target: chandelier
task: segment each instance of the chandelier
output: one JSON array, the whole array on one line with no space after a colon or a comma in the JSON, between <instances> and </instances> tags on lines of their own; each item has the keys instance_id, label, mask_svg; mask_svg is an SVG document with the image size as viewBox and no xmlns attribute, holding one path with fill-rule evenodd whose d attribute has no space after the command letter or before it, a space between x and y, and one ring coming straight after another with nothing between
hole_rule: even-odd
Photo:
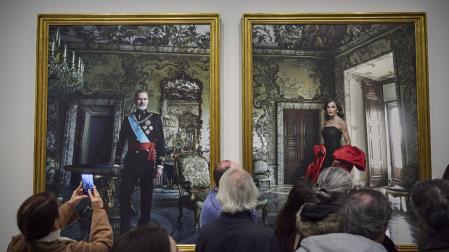
<instances>
[{"instance_id":1,"label":"chandelier","mask_svg":"<svg viewBox=\"0 0 449 252\"><path fill-rule=\"evenodd\" d=\"M75 51L72 51L70 64L68 61L68 54L67 45L61 46L61 36L58 29L55 36L51 42L51 48L49 56L48 75L48 87L49 95L61 95L71 93L78 90L84 86L84 64L80 57L76 58Z\"/></svg>"}]
</instances>

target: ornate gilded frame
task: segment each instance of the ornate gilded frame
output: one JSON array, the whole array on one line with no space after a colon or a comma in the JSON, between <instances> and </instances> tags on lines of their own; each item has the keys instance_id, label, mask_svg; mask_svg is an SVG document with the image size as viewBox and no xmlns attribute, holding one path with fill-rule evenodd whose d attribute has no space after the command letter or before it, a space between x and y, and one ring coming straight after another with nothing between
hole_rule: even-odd
<instances>
[{"instance_id":1,"label":"ornate gilded frame","mask_svg":"<svg viewBox=\"0 0 449 252\"><path fill-rule=\"evenodd\" d=\"M209 133L210 149L210 172L215 163L219 160L220 152L220 133L219 96L219 52L220 44L219 15L212 13L202 13L198 14L41 14L38 16L37 39L37 46L36 107L34 169L34 175L33 186L34 192L44 191L46 183L46 147L47 127L48 69L49 51L51 46L49 42L49 34L50 26L55 25L167 25L185 25L189 24L206 25L210 26L209 69L209 83L205 83L210 91L209 97L210 125ZM184 251L194 251L194 245L186 244L181 244L177 246Z\"/></svg>"},{"instance_id":2,"label":"ornate gilded frame","mask_svg":"<svg viewBox=\"0 0 449 252\"><path fill-rule=\"evenodd\" d=\"M416 115L418 128L417 139L419 162L419 179L426 179L431 177L430 140L428 86L426 17L426 13L345 13L295 14L272 14L251 13L243 15L242 22L242 34L243 38L242 43L243 48L242 59L243 82L242 93L243 104L242 108L243 134L243 159L244 167L252 173L254 169L253 129L254 131L253 90L253 75L254 71L253 64L253 25L268 25L273 24L278 25L299 24L364 24L377 23L381 24L390 23L405 23L414 25L415 37L416 59ZM411 244L400 244L400 251L416 251L416 246Z\"/></svg>"}]
</instances>

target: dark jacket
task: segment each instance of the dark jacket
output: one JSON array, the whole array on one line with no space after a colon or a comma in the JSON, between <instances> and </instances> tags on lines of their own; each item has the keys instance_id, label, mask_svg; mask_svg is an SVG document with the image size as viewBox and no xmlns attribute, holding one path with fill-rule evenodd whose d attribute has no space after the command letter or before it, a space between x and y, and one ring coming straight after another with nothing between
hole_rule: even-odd
<instances>
[{"instance_id":1,"label":"dark jacket","mask_svg":"<svg viewBox=\"0 0 449 252\"><path fill-rule=\"evenodd\" d=\"M165 155L165 145L163 128L161 119L159 114L145 111L139 124L147 137L149 141L156 144L157 157L156 164L161 164L161 157ZM122 122L121 129L119 135L119 139L116 146L115 159L114 164L120 164L125 143L128 142L128 147L133 144L137 144L138 141L132 129L128 120L129 115L124 118ZM128 158L132 158L132 153L128 152ZM136 118L138 112L135 112Z\"/></svg>"},{"instance_id":2,"label":"dark jacket","mask_svg":"<svg viewBox=\"0 0 449 252\"><path fill-rule=\"evenodd\" d=\"M441 252L446 251L444 252L449 252L449 228L445 228L440 230L433 234L431 234L430 238L424 248L423 251L428 252Z\"/></svg>"},{"instance_id":3,"label":"dark jacket","mask_svg":"<svg viewBox=\"0 0 449 252\"><path fill-rule=\"evenodd\" d=\"M246 212L240 212L232 214L222 212L219 218L201 227L196 244L196 251L200 252L278 252L278 247L277 242L273 231L263 226L254 223L251 219L251 215L250 210Z\"/></svg>"}]
</instances>

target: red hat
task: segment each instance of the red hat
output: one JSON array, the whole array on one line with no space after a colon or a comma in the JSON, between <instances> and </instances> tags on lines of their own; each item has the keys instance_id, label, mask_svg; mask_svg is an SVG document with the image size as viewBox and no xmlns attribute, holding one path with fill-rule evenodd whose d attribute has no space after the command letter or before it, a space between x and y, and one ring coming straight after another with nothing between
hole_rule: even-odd
<instances>
[{"instance_id":1,"label":"red hat","mask_svg":"<svg viewBox=\"0 0 449 252\"><path fill-rule=\"evenodd\" d=\"M335 150L333 154L334 158L335 159L347 164L356 166L358 170L365 171L366 165L366 160L365 153L360 149L354 146L349 145L345 145Z\"/></svg>"}]
</instances>

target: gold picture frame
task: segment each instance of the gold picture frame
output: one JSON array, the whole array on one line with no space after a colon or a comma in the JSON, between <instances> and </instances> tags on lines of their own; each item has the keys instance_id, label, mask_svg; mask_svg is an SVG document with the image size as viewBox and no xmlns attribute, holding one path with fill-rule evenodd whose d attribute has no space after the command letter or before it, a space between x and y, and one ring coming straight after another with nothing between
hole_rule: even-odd
<instances>
[{"instance_id":1,"label":"gold picture frame","mask_svg":"<svg viewBox=\"0 0 449 252\"><path fill-rule=\"evenodd\" d=\"M114 145L117 139L117 129L124 114L131 112L132 93L141 88L156 90L150 93L150 110L167 114L167 124L176 131L173 136L166 132L166 138L174 137L165 144L177 151L184 153L190 151L207 159L207 171L211 182L212 167L220 158L219 70L220 26L219 15L214 13L201 13L197 14L42 14L38 15L36 102L35 145L34 173L33 188L35 193L47 190L61 192L58 186L48 187L50 179L57 177L55 184L70 183L63 168L86 158L89 154L80 150L90 143L75 143L67 137L68 131L77 129L76 120L69 121L69 117L77 117L76 113L69 115L68 110L92 105L101 108L95 111L89 111L91 118L105 114L114 118L106 124L114 125L111 133L115 136L111 143ZM170 126L176 112L187 114L182 118L197 118L186 126ZM184 251L194 251L194 244L179 242L178 246ZM187 85L187 91L172 85L170 89L162 85L166 83ZM113 150L110 145L105 163L112 163ZM62 123L53 123L55 119L61 119ZM53 103L56 99L61 102L58 106Z\"/></svg>"},{"instance_id":2,"label":"gold picture frame","mask_svg":"<svg viewBox=\"0 0 449 252\"><path fill-rule=\"evenodd\" d=\"M303 128L312 125L316 125L316 132L302 134L304 140L308 136L317 136L318 143L322 141L319 133L323 123L322 111L323 103L330 98L335 98L340 101L348 114L347 123L353 145L360 147L366 151L370 136L366 132L366 119L361 108L367 107L366 102L350 100L363 90L361 78L367 83L370 76L376 77L374 71L367 71L364 64L374 64L373 59L381 60L387 58L394 69L377 81L386 89L385 85L394 83L388 87L398 96L387 103L397 108L402 125L401 137L397 145L402 156L390 153L385 154L384 162L390 162L385 181L406 184L417 180L431 178L430 139L428 88L426 13L416 13L361 13L273 14L251 13L244 14L242 19L243 103L243 162L245 167L258 178L270 185L286 184L288 177L293 177L284 162L305 160L305 156L292 158L285 147L287 135L284 120L288 109L295 110L303 125L294 127ZM408 181L401 179L401 170L393 170L392 160L396 161L397 156L403 170L409 168L415 176ZM375 185L374 173L367 168L368 172L359 174L360 183ZM408 191L399 193L386 190L385 195L399 197L401 212L403 199L408 204ZM416 251L416 245L408 242L403 243L399 242L400 251ZM313 117L305 117L305 113L297 110L314 111ZM297 165L298 170L302 169L298 176L304 175L304 167ZM356 82L359 86L351 87L349 83ZM383 128L390 127L385 120ZM364 123L359 125L354 125L353 121ZM314 145L306 145L311 150ZM389 113L385 107L384 115ZM315 124L308 124L312 120Z\"/></svg>"}]
</instances>

